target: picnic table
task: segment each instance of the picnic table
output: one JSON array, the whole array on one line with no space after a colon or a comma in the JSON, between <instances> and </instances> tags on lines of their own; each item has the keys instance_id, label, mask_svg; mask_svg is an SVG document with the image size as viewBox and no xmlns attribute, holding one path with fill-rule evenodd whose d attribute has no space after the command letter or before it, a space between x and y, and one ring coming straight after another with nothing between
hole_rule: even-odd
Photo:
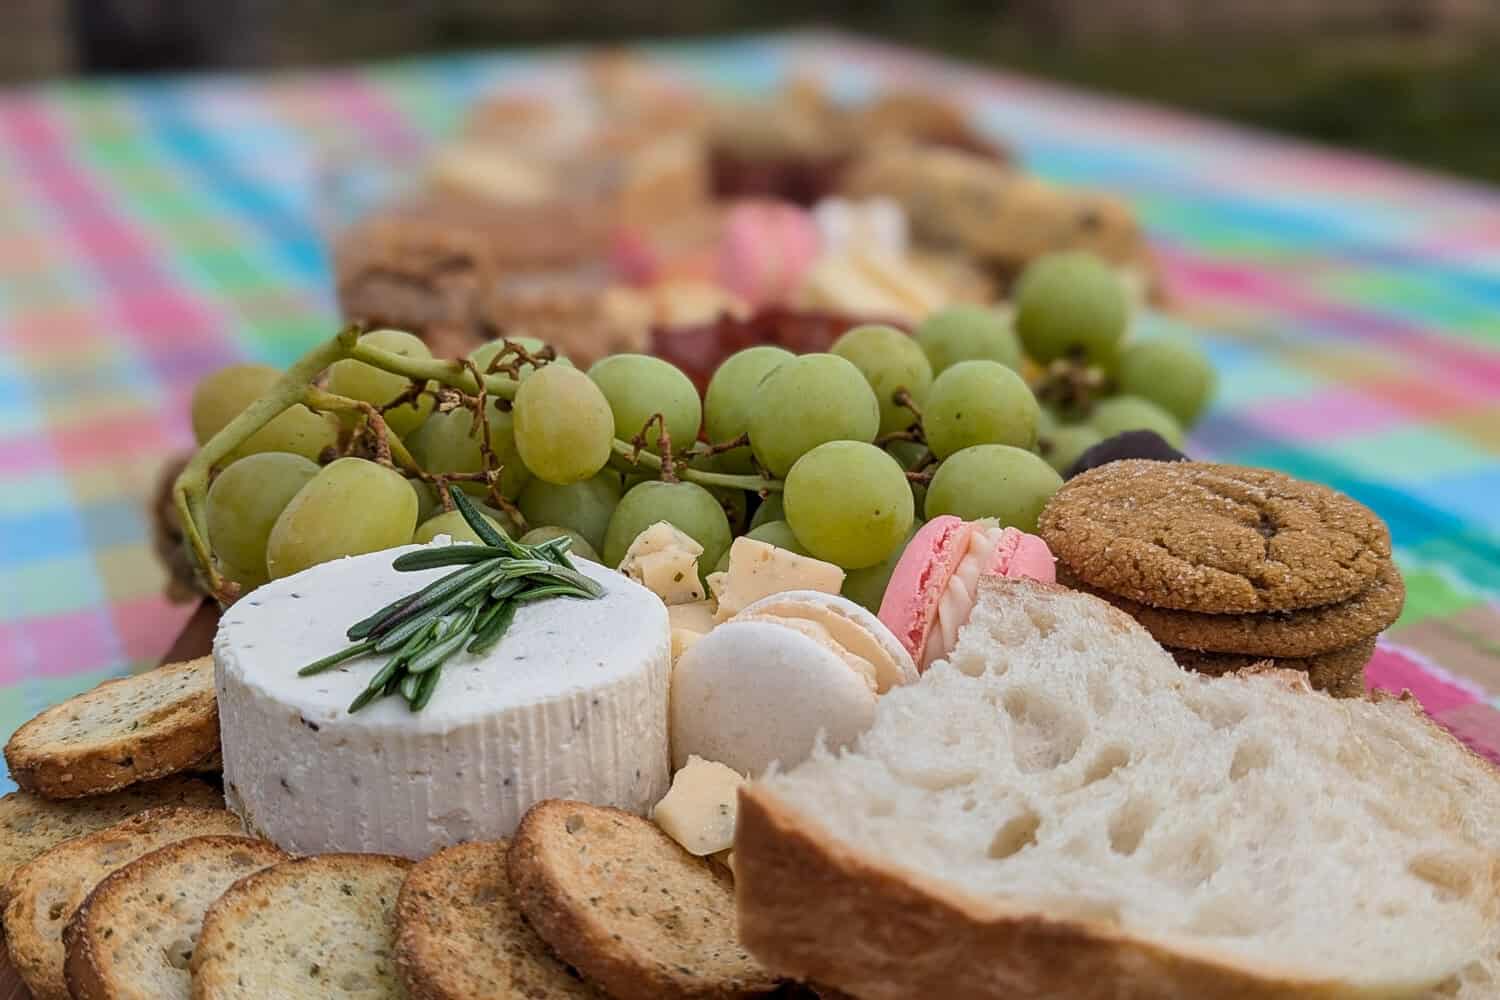
<instances>
[{"instance_id":1,"label":"picnic table","mask_svg":"<svg viewBox=\"0 0 1500 1000\"><path fill-rule=\"evenodd\" d=\"M404 159L454 129L472 98L521 79L534 86L576 67L576 51L437 58L325 72L57 83L0 94L0 588L0 740L39 709L110 676L157 662L194 609L163 597L164 574L150 548L147 501L166 458L191 446L187 400L199 376L238 359L285 365L337 328L326 243L341 209L328 181L331 167ZM940 89L1019 150L1027 166L1054 180L1112 190L1131 200L1151 233L1175 306L1171 322L1198 330L1222 376L1217 404L1190 440L1194 455L1276 468L1347 491L1386 518L1409 589L1408 606L1367 670L1375 686L1412 690L1434 716L1476 746L1500 758L1500 238L1500 191L1152 107L966 67L838 35L805 34L647 47L672 71L715 87L765 91L796 70L811 68L850 98L897 81Z\"/></svg>"}]
</instances>

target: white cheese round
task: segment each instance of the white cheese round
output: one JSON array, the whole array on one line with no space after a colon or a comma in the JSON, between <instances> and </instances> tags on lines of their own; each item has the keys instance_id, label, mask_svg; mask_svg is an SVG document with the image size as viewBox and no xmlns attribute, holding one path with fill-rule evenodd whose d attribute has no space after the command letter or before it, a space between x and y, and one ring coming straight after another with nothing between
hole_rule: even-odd
<instances>
[{"instance_id":1,"label":"white cheese round","mask_svg":"<svg viewBox=\"0 0 1500 1000\"><path fill-rule=\"evenodd\" d=\"M654 594L619 574L581 559L576 565L607 588L598 600L555 598L522 605L501 643L480 657L461 651L449 660L429 705L415 714L399 696L377 700L353 715L346 708L385 661L381 655L362 657L310 678L297 677L300 667L347 646L346 631L354 622L451 571L396 572L391 561L414 546L328 562L259 588L225 611L214 645L227 800L252 828L292 853L363 851L422 857L453 843L510 836L530 805L547 798L571 798L645 814L670 785L667 718L670 648L667 609Z\"/></svg>"}]
</instances>

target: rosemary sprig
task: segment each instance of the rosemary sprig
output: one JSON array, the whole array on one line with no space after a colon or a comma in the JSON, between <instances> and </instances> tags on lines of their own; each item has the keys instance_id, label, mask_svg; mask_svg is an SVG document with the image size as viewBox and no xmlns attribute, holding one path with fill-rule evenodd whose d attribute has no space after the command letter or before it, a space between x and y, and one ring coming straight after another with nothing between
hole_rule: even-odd
<instances>
[{"instance_id":1,"label":"rosemary sprig","mask_svg":"<svg viewBox=\"0 0 1500 1000\"><path fill-rule=\"evenodd\" d=\"M565 535L534 546L521 545L493 529L461 490L445 486L454 504L483 544L451 546L405 553L392 563L399 572L454 566L454 571L379 610L347 629L351 645L301 668L298 676L311 676L370 653L389 654L385 663L348 707L351 714L384 696L400 694L414 713L430 701L446 661L462 648L475 655L489 651L503 638L520 604L561 596L595 600L605 592L599 583L576 569L567 554L571 542Z\"/></svg>"}]
</instances>

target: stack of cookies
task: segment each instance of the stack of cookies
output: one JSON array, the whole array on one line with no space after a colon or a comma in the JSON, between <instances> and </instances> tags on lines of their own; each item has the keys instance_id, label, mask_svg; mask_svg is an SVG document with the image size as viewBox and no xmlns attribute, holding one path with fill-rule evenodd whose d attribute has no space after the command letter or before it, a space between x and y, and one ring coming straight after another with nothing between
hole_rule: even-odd
<instances>
[{"instance_id":1,"label":"stack of cookies","mask_svg":"<svg viewBox=\"0 0 1500 1000\"><path fill-rule=\"evenodd\" d=\"M1335 490L1268 470L1207 463L1124 460L1104 465L1073 478L1054 496L1040 518L1039 531L1058 558L1058 580L1104 598L1134 616L1186 668L1216 675L1266 661L1308 673L1312 686L1341 697L1363 693L1363 669L1373 653L1377 635L1397 618L1404 602L1404 585L1391 557L1388 528L1371 510Z\"/></svg>"}]
</instances>

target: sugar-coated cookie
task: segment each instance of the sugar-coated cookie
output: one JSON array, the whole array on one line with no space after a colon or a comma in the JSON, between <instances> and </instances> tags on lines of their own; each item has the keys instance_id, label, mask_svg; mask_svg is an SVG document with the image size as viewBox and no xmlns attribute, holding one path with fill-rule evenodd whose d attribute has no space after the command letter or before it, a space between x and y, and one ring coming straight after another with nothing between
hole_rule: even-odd
<instances>
[{"instance_id":1,"label":"sugar-coated cookie","mask_svg":"<svg viewBox=\"0 0 1500 1000\"><path fill-rule=\"evenodd\" d=\"M1267 663L1279 668L1297 670L1306 673L1313 688L1337 697L1358 697L1364 694L1363 673L1376 648L1376 640L1372 637L1345 648L1305 658L1270 658L1252 655L1207 653L1168 647L1167 651L1186 669L1215 676Z\"/></svg>"}]
</instances>

